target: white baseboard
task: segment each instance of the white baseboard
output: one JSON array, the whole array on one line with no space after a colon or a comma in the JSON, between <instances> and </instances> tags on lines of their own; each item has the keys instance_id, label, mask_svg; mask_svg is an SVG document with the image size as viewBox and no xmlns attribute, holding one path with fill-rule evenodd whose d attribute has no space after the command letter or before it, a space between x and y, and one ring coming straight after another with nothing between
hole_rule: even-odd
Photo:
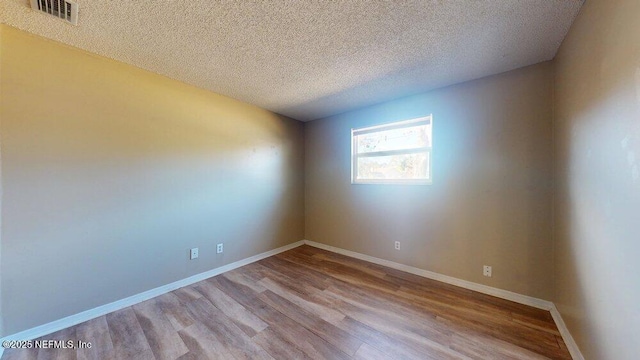
<instances>
[{"instance_id":1,"label":"white baseboard","mask_svg":"<svg viewBox=\"0 0 640 360\"><path fill-rule=\"evenodd\" d=\"M582 353L581 353L577 344L570 333L560 313L554 304L550 311L551 314L562 337L571 355L574 360L584 360Z\"/></svg>"},{"instance_id":2,"label":"white baseboard","mask_svg":"<svg viewBox=\"0 0 640 360\"><path fill-rule=\"evenodd\" d=\"M544 300L488 286L460 279L410 266L379 258L311 241L304 240L305 244L322 249L351 257L374 263L420 276L445 283L486 294L545 310L550 310L553 306L552 302Z\"/></svg>"},{"instance_id":3,"label":"white baseboard","mask_svg":"<svg viewBox=\"0 0 640 360\"><path fill-rule=\"evenodd\" d=\"M305 244L311 246L358 259L366 261L460 287L545 310L550 312L567 347L574 360L585 360L578 347L568 330L559 312L552 302L464 280L371 256L307 240L302 240L297 242L278 248L217 268L156 288L104 305L8 336L4 337L0 341L11 340L27 340L34 339L127 307L183 287L260 260ZM0 347L0 359L5 349Z\"/></svg>"},{"instance_id":4,"label":"white baseboard","mask_svg":"<svg viewBox=\"0 0 640 360\"><path fill-rule=\"evenodd\" d=\"M177 289L243 266L291 249L303 245L305 241L301 240L300 241L240 260L169 284L162 286L104 305L39 326L29 329L4 337L0 341L11 340L31 340L81 323L112 312L125 308ZM0 358L4 349L0 346Z\"/></svg>"},{"instance_id":5,"label":"white baseboard","mask_svg":"<svg viewBox=\"0 0 640 360\"><path fill-rule=\"evenodd\" d=\"M563 321L560 313L552 302L480 284L433 272L379 258L348 250L307 240L304 240L304 244L336 253L366 261L413 274L452 285L486 294L544 310L550 311L551 314L562 337L574 360L585 360Z\"/></svg>"}]
</instances>

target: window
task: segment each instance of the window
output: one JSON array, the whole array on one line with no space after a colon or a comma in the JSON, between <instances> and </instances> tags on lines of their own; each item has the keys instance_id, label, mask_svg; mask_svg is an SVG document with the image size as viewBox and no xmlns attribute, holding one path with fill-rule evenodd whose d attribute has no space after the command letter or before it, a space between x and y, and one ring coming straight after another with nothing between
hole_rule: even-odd
<instances>
[{"instance_id":1,"label":"window","mask_svg":"<svg viewBox=\"0 0 640 360\"><path fill-rule=\"evenodd\" d=\"M431 166L432 134L432 115L426 117L359 129L352 129L352 184L431 184Z\"/></svg>"}]
</instances>

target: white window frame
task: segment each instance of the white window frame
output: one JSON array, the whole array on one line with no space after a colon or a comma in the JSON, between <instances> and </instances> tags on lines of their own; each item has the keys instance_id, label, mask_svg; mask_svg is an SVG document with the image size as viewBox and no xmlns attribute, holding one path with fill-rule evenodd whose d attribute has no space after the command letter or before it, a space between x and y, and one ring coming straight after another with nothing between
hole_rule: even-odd
<instances>
[{"instance_id":1,"label":"white window frame","mask_svg":"<svg viewBox=\"0 0 640 360\"><path fill-rule=\"evenodd\" d=\"M351 128L351 184L391 184L414 185L431 185L433 179L432 170L433 125L433 117L431 114L427 116L408 120L397 121L369 127L355 129ZM429 179L377 179L373 180L361 179L357 179L358 167L358 158L365 157L388 156L393 155L423 153L426 153L428 160L428 169ZM430 146L416 148L397 150L362 153L357 153L357 136L369 133L377 132L401 128L414 126L424 124L431 124L431 133Z\"/></svg>"}]
</instances>

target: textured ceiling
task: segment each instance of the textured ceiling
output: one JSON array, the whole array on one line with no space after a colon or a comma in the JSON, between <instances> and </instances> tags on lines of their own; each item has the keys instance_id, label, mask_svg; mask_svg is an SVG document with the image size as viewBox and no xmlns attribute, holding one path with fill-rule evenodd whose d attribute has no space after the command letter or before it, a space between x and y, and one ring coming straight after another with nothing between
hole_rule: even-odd
<instances>
[{"instance_id":1,"label":"textured ceiling","mask_svg":"<svg viewBox=\"0 0 640 360\"><path fill-rule=\"evenodd\" d=\"M549 60L553 58L584 0L456 0L378 1L351 0L319 1L104 0L78 0L80 7L78 27L31 10L28 0L0 0L0 21L8 25L253 104L299 120L313 120L364 106Z\"/></svg>"}]
</instances>

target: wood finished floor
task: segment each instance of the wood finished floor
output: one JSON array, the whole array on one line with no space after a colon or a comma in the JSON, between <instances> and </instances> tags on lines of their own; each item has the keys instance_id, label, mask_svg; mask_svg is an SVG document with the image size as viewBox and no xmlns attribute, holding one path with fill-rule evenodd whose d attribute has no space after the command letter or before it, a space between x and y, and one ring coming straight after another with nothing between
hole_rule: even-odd
<instances>
[{"instance_id":1,"label":"wood finished floor","mask_svg":"<svg viewBox=\"0 0 640 360\"><path fill-rule=\"evenodd\" d=\"M307 246L302 246L243 267L44 337L56 340L80 340L93 343L91 349L6 350L2 359L325 359L571 359L549 312L529 307Z\"/></svg>"}]
</instances>

